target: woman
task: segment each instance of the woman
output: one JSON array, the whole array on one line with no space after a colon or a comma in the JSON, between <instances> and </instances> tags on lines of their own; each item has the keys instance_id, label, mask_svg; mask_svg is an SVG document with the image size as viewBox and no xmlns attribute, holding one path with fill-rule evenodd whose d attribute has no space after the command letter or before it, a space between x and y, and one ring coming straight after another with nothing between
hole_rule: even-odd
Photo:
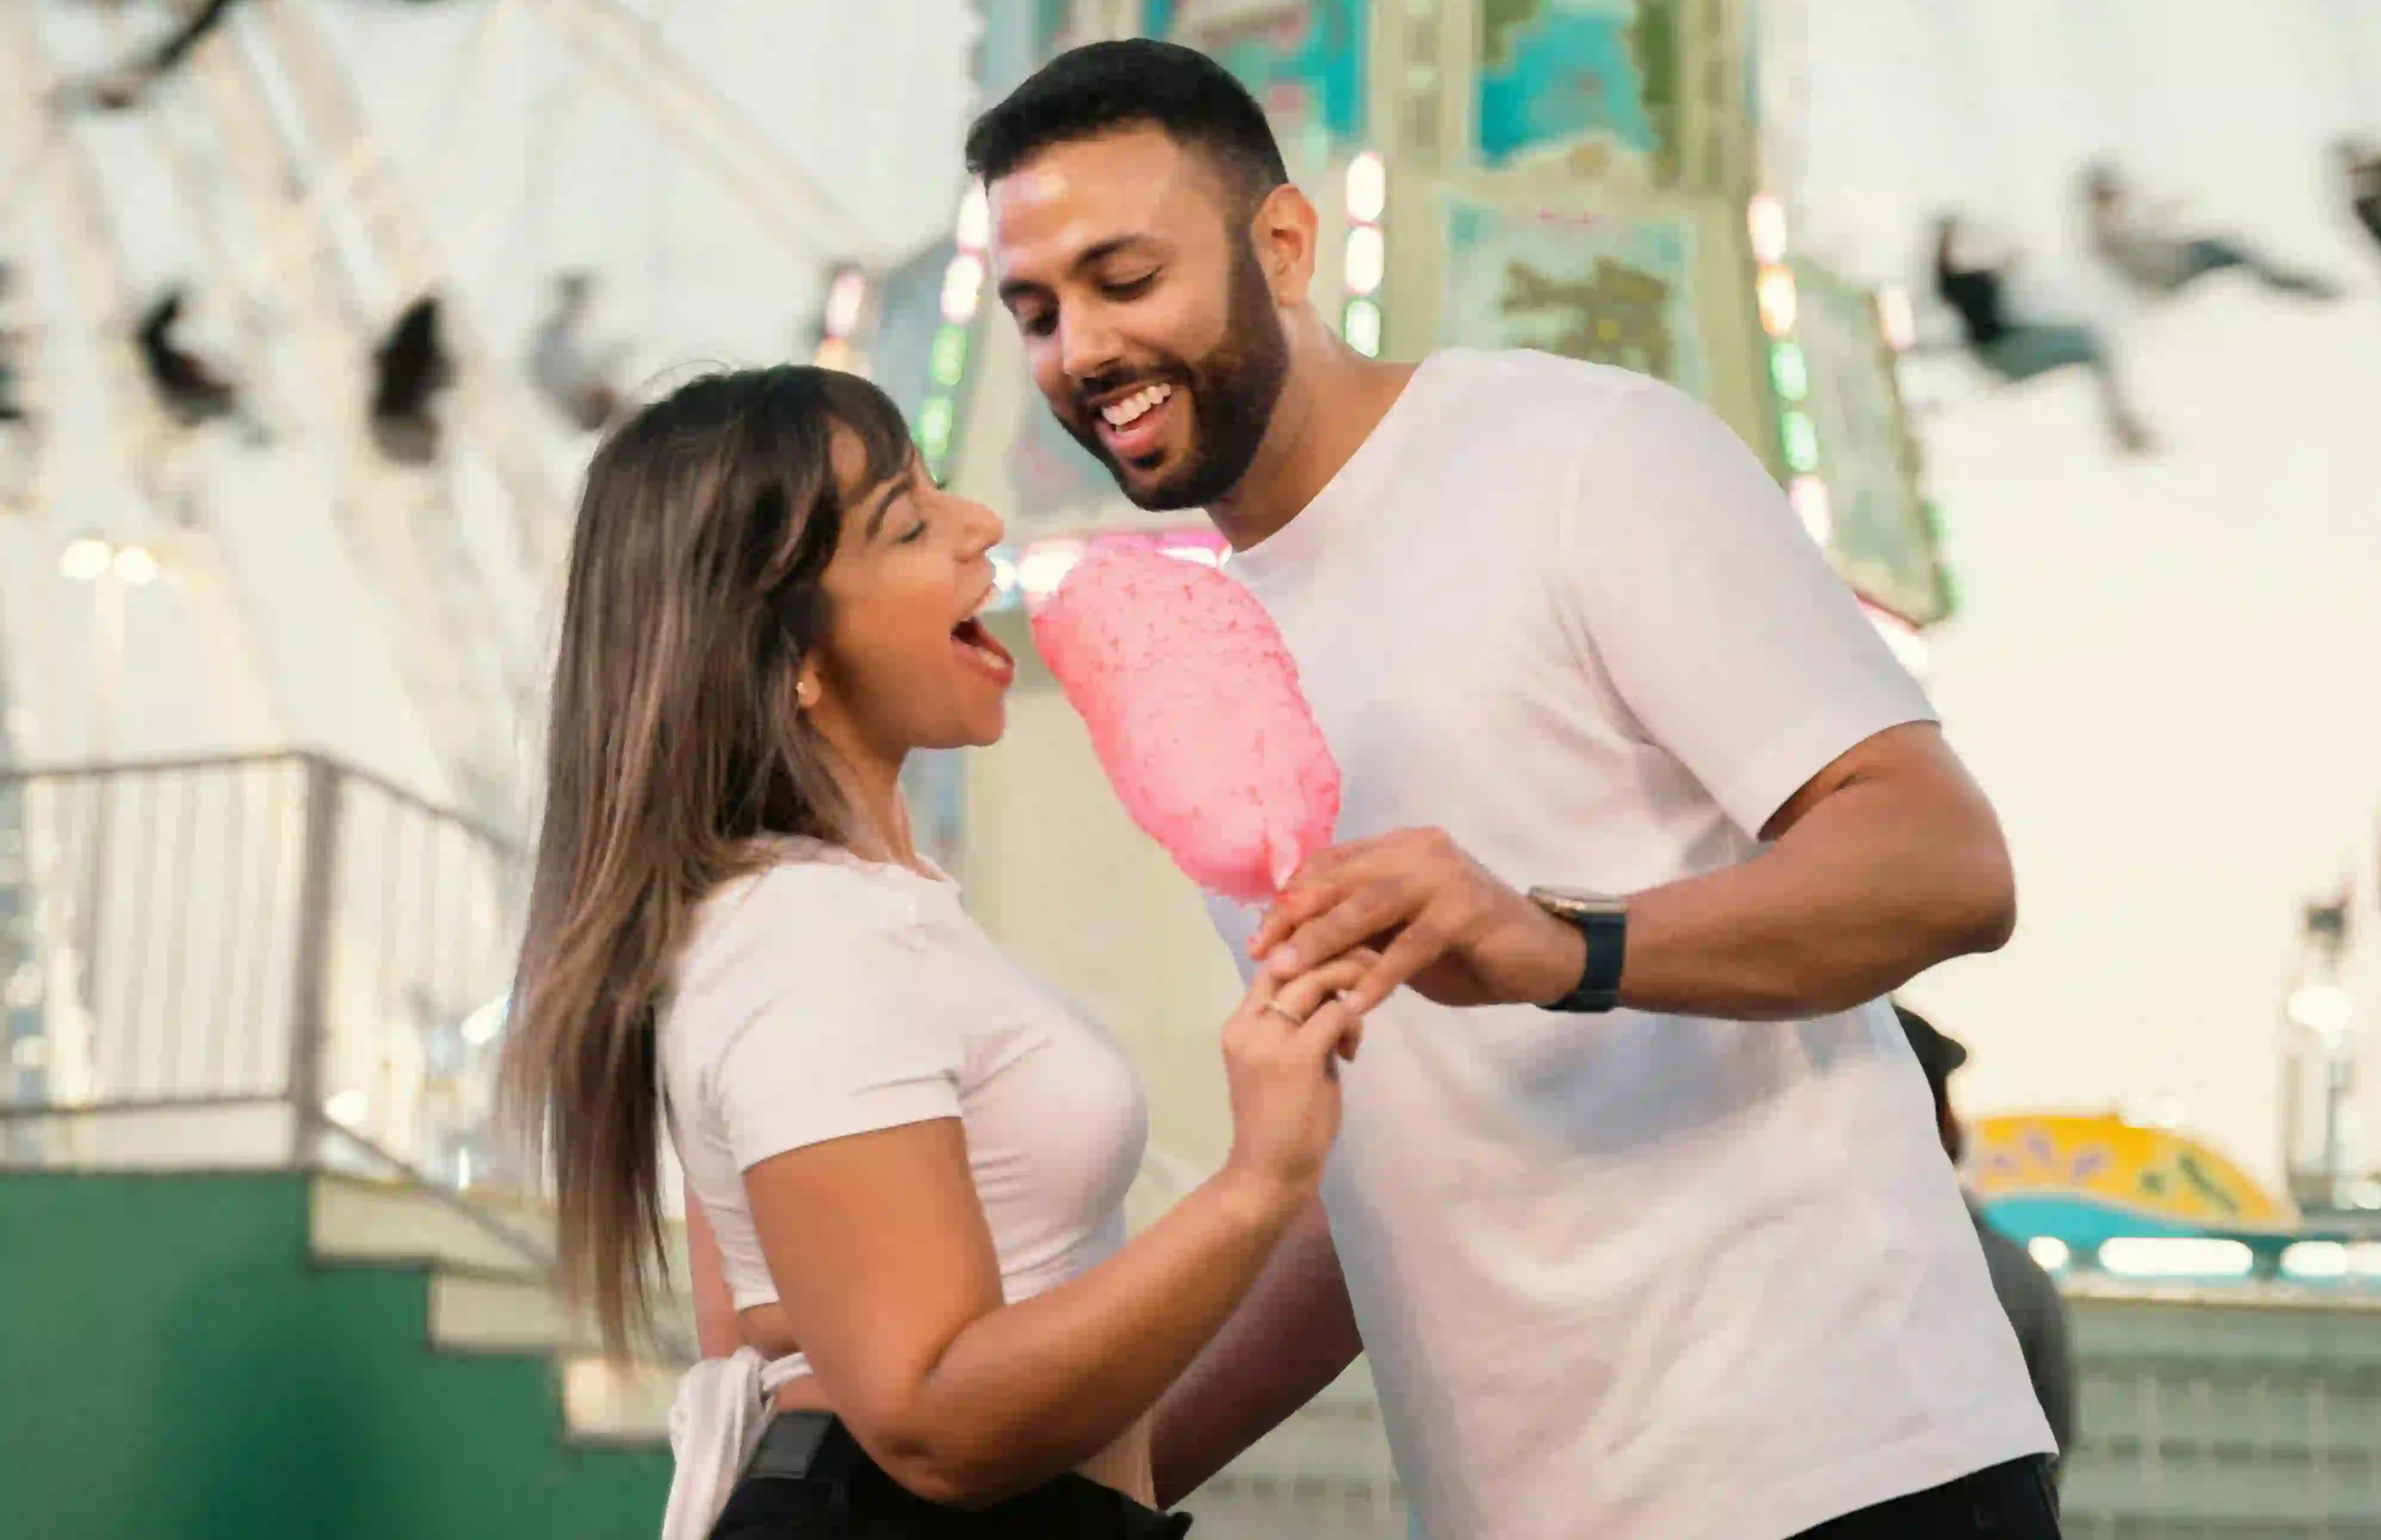
<instances>
[{"instance_id":1,"label":"woman","mask_svg":"<svg viewBox=\"0 0 2381 1540\"><path fill-rule=\"evenodd\" d=\"M617 1351L643 1315L661 1227L656 1124L665 1114L747 1339L784 1350L763 1379L751 1354L700 1368L673 1419L681 1464L667 1534L755 1537L1030 1534L1059 1540L1177 1532L1152 1509L1144 1413L1225 1320L1314 1185L1340 1112L1332 1055L1352 1053L1356 1022L1338 998L1365 959L1344 958L1276 990L1260 979L1222 1033L1236 1136L1225 1168L1142 1236L1124 1243L1120 1207L1146 1137L1140 1089L1114 1044L1007 962L959 909L955 886L916 852L897 783L909 752L995 741L1014 666L975 618L991 596L997 518L923 478L895 406L856 377L785 366L698 380L624 423L593 458L574 538L553 702L546 810L504 1070L510 1106L542 1139L557 1192L560 1260ZM712 1472L730 1477L766 1389L777 1411L714 1529Z\"/></svg>"}]
</instances>

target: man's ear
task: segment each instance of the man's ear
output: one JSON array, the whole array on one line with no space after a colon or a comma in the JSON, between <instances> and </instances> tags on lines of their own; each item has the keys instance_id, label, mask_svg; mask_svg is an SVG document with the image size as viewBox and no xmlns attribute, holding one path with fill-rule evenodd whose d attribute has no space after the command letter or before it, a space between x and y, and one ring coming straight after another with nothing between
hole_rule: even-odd
<instances>
[{"instance_id":1,"label":"man's ear","mask_svg":"<svg viewBox=\"0 0 2381 1540\"><path fill-rule=\"evenodd\" d=\"M1287 182L1271 190L1258 206L1252 219L1251 236L1276 303L1285 307L1304 304L1310 297L1317 257L1319 219L1313 205L1297 187Z\"/></svg>"}]
</instances>

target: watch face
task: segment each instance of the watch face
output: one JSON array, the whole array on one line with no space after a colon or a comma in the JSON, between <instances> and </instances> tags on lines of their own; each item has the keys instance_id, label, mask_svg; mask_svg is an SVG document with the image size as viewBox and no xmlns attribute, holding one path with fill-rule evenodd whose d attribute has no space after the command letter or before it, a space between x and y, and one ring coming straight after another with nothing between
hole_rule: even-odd
<instances>
[{"instance_id":1,"label":"watch face","mask_svg":"<svg viewBox=\"0 0 2381 1540\"><path fill-rule=\"evenodd\" d=\"M1590 915L1624 913L1627 900L1578 888L1558 886L1538 886L1531 889L1528 897L1555 912L1584 916Z\"/></svg>"}]
</instances>

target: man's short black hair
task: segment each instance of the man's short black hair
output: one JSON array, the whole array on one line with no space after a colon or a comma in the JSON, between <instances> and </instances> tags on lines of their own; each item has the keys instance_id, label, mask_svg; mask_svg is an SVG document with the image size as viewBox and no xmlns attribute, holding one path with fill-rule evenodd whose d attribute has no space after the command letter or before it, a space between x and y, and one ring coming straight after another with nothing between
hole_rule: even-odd
<instances>
[{"instance_id":1,"label":"man's short black hair","mask_svg":"<svg viewBox=\"0 0 2381 1540\"><path fill-rule=\"evenodd\" d=\"M1262 109L1243 86L1220 65L1197 50L1152 39L1130 39L1088 43L1057 55L976 120L964 144L968 171L987 183L1004 178L1047 148L1135 128L1155 128L1180 144L1205 153L1249 211L1288 178L1284 160Z\"/></svg>"}]
</instances>

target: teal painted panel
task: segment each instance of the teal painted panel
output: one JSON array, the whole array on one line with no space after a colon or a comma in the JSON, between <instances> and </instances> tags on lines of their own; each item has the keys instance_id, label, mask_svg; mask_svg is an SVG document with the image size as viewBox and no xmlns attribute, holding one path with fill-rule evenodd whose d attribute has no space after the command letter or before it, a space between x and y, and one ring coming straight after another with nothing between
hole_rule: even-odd
<instances>
[{"instance_id":1,"label":"teal painted panel","mask_svg":"<svg viewBox=\"0 0 2381 1540\"><path fill-rule=\"evenodd\" d=\"M647 1540L656 1530L669 1473L666 1452L574 1448L563 1441L555 1371L544 1358L435 1354L428 1346L426 1275L421 1269L315 1265L306 1250L306 1179L271 1175L0 1175L0 1445L8 1467L0 1485L0 1534L109 1540L420 1540L426 1536L502 1535L507 1540Z\"/></svg>"},{"instance_id":2,"label":"teal painted panel","mask_svg":"<svg viewBox=\"0 0 2381 1540\"><path fill-rule=\"evenodd\" d=\"M1213 6L1175 0L1143 0L1142 31L1203 50L1228 68L1266 110L1279 136L1293 141L1317 129L1340 145L1361 141L1366 131L1365 74L1370 7L1368 0L1282 0L1257 18Z\"/></svg>"}]
</instances>

